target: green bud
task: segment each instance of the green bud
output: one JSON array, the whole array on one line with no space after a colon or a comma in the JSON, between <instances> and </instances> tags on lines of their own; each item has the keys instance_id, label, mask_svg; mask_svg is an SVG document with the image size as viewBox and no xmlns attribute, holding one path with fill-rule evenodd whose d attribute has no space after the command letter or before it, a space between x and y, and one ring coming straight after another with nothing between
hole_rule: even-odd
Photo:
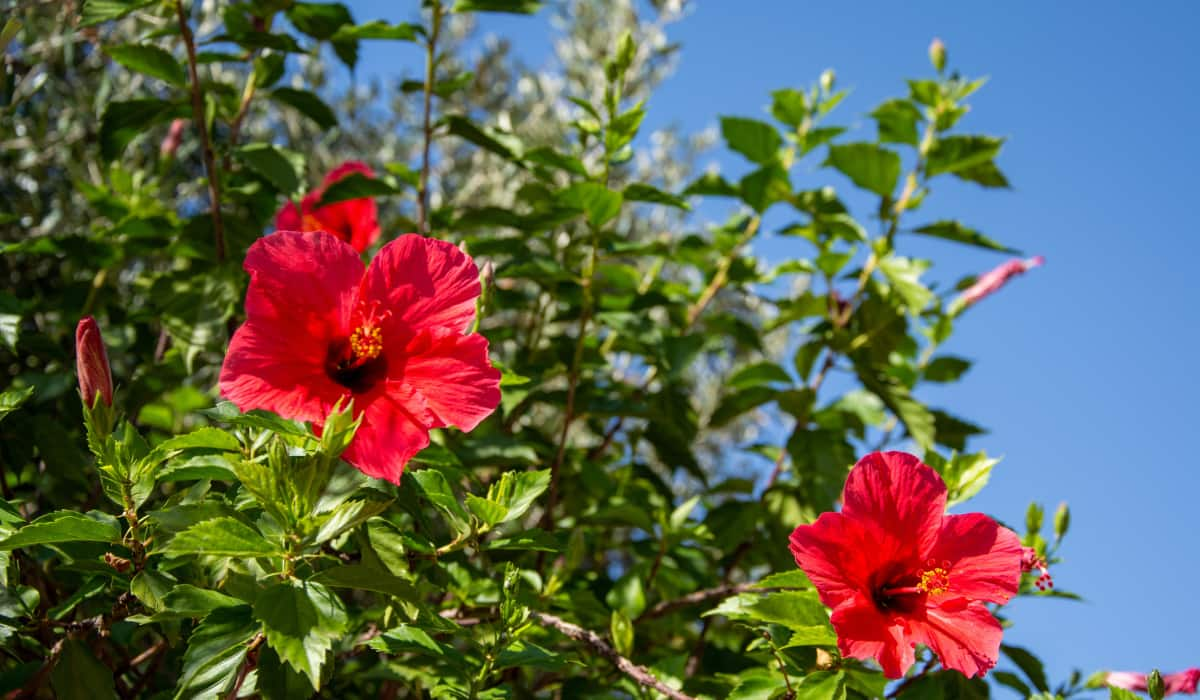
<instances>
[{"instance_id":1,"label":"green bud","mask_svg":"<svg viewBox=\"0 0 1200 700\"><path fill-rule=\"evenodd\" d=\"M1054 531L1056 540L1061 540L1068 530L1070 522L1070 513L1069 508L1066 502L1061 502L1057 508L1054 517Z\"/></svg>"},{"instance_id":2,"label":"green bud","mask_svg":"<svg viewBox=\"0 0 1200 700\"><path fill-rule=\"evenodd\" d=\"M940 73L944 71L947 55L945 44L940 38L934 38L929 46L928 53L931 62L936 71Z\"/></svg>"},{"instance_id":3,"label":"green bud","mask_svg":"<svg viewBox=\"0 0 1200 700\"><path fill-rule=\"evenodd\" d=\"M1152 700L1162 700L1165 694L1165 688L1163 679L1159 670L1156 669L1151 672L1147 678L1147 692Z\"/></svg>"},{"instance_id":4,"label":"green bud","mask_svg":"<svg viewBox=\"0 0 1200 700\"><path fill-rule=\"evenodd\" d=\"M820 74L819 83L823 92L828 93L832 91L835 84L836 74L833 69L827 69Z\"/></svg>"}]
</instances>

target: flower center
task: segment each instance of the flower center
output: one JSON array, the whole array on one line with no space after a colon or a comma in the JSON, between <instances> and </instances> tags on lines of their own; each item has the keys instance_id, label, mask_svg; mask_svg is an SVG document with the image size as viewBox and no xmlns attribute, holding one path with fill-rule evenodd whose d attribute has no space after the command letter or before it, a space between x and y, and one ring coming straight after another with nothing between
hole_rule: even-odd
<instances>
[{"instance_id":1,"label":"flower center","mask_svg":"<svg viewBox=\"0 0 1200 700\"><path fill-rule=\"evenodd\" d=\"M920 581L915 588L929 595L939 595L949 590L950 586L949 574L945 568L939 567L936 567L923 571L920 576Z\"/></svg>"},{"instance_id":2,"label":"flower center","mask_svg":"<svg viewBox=\"0 0 1200 700\"><path fill-rule=\"evenodd\" d=\"M326 228L317 217L311 213L305 213L302 218L302 231L309 232L324 230Z\"/></svg>"},{"instance_id":3,"label":"flower center","mask_svg":"<svg viewBox=\"0 0 1200 700\"><path fill-rule=\"evenodd\" d=\"M387 357L383 354L384 346L381 322L389 316L388 312L379 312L377 302L368 306L364 304L359 307L360 322L347 339L334 343L329 350L327 364L327 375L339 384L358 394L369 392L381 380L386 377Z\"/></svg>"},{"instance_id":4,"label":"flower center","mask_svg":"<svg viewBox=\"0 0 1200 700\"><path fill-rule=\"evenodd\" d=\"M382 330L377 326L368 323L360 326L353 331L349 340L352 356L359 364L374 359L380 355L383 349Z\"/></svg>"}]
</instances>

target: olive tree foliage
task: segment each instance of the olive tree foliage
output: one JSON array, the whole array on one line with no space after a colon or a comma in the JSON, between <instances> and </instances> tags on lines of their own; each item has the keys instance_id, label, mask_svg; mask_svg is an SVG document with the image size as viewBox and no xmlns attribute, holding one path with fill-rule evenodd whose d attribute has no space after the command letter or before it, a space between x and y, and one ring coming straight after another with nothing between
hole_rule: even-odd
<instances>
[{"instance_id":1,"label":"olive tree foliage","mask_svg":"<svg viewBox=\"0 0 1200 700\"><path fill-rule=\"evenodd\" d=\"M841 657L828 612L787 549L790 530L835 508L849 467L867 450L906 447L940 472L956 504L984 488L996 462L972 443L983 428L921 398L925 385L958 381L972 361L952 353L954 325L972 306L960 294L974 279L938 288L906 247L917 236L978 248L981 267L1004 246L958 218L931 219L922 208L947 180L1002 189L1001 139L971 132L968 99L983 83L944 69L903 82L853 131L836 109L844 94L829 73L771 93L769 114L714 115L711 134L642 128L679 56L670 26L693 7L678 0L453 0L412 2L402 23L375 21L340 3L206 0L5 1L0 23L0 364L5 382L0 397L0 692L21 697L725 697L744 698L988 697L993 685L943 669L928 649L908 678L890 684L873 662ZM287 200L298 201L347 160L367 162L376 177L352 176L325 189L323 202L374 197L385 242L409 230L461 244L485 270L478 323L503 374L501 407L472 432L438 431L396 485L368 479L338 459L356 430L353 411L340 406L320 429L265 412L241 412L217 394L217 377L232 331L244 319L245 255ZM117 389L113 406L79 405L71 334L85 315L102 328ZM1053 685L1031 651L1006 645L994 681L1033 697L1082 693L1079 674ZM495 12L519 13L553 33L553 54L534 66L488 28ZM1053 563L1070 519L1064 506L1049 519L1033 504L1022 541ZM383 41L404 57L387 76L360 76L358 52ZM708 148L724 148L746 163L737 178L698 168ZM755 254L766 232L792 236L794 248L782 261ZM693 212L699 202L718 201L729 218L709 222ZM1023 577L1021 595L1072 596ZM767 215L793 223L767 232Z\"/></svg>"}]
</instances>

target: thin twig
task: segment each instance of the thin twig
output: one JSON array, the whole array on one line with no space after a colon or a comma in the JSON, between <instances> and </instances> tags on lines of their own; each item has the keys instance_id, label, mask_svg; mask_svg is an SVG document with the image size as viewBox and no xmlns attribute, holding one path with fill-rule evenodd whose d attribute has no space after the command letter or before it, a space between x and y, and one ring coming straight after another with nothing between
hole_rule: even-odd
<instances>
[{"instance_id":1,"label":"thin twig","mask_svg":"<svg viewBox=\"0 0 1200 700\"><path fill-rule=\"evenodd\" d=\"M202 87L198 76L196 51L194 37L190 28L187 13L181 0L174 0L182 37L187 51L189 78L191 91L193 119L200 136L201 148L207 177L213 223L216 262L223 262L226 256L223 223L221 211L219 176L216 165L214 152L208 131Z\"/></svg>"},{"instance_id":2,"label":"thin twig","mask_svg":"<svg viewBox=\"0 0 1200 700\"><path fill-rule=\"evenodd\" d=\"M426 72L423 93L423 111L422 132L423 138L421 167L417 203L417 218L418 232L422 235L429 235L429 194L430 154L433 137L432 116L432 101L436 69L436 51L442 20L442 8L440 0L436 0L432 6L431 29L426 46Z\"/></svg>"},{"instance_id":3,"label":"thin twig","mask_svg":"<svg viewBox=\"0 0 1200 700\"><path fill-rule=\"evenodd\" d=\"M643 686L650 688L674 700L695 700L695 698L672 688L662 682L648 669L633 662L619 654L615 649L596 633L573 624L551 614L533 611L532 616L541 622L556 629L567 637L587 645L593 650L610 661L622 672Z\"/></svg>"},{"instance_id":4,"label":"thin twig","mask_svg":"<svg viewBox=\"0 0 1200 700\"><path fill-rule=\"evenodd\" d=\"M732 596L743 593L750 592L765 594L791 590L802 590L795 587L762 587L754 583L741 583L737 584L723 584L715 587L694 592L669 601L663 601L648 609L636 621L660 617L682 608Z\"/></svg>"}]
</instances>

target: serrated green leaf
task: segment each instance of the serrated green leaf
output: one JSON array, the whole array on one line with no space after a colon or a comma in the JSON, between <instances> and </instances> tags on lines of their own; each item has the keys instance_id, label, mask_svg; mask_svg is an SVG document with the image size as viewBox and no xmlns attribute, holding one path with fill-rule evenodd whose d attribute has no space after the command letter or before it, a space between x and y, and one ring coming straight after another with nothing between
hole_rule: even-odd
<instances>
[{"instance_id":1,"label":"serrated green leaf","mask_svg":"<svg viewBox=\"0 0 1200 700\"><path fill-rule=\"evenodd\" d=\"M232 686L245 660L249 644L259 630L259 625L252 619L249 605L216 609L205 618L189 637L183 659L183 672L177 684L176 700L189 699L217 700L224 697Z\"/></svg>"},{"instance_id":2,"label":"serrated green leaf","mask_svg":"<svg viewBox=\"0 0 1200 700\"><path fill-rule=\"evenodd\" d=\"M320 201L321 206L348 200L386 196L401 194L403 190L394 186L383 179L369 177L359 172L352 172L330 184L325 190Z\"/></svg>"},{"instance_id":3,"label":"serrated green leaf","mask_svg":"<svg viewBox=\"0 0 1200 700\"><path fill-rule=\"evenodd\" d=\"M945 173L952 173L991 163L1002 147L1004 139L995 137L976 135L954 135L938 139L928 154L926 164L926 176L931 177Z\"/></svg>"},{"instance_id":4,"label":"serrated green leaf","mask_svg":"<svg viewBox=\"0 0 1200 700\"><path fill-rule=\"evenodd\" d=\"M104 50L112 59L131 70L145 74L177 87L183 87L188 83L183 67L168 51L151 44L125 44L114 46L108 46Z\"/></svg>"},{"instance_id":5,"label":"serrated green leaf","mask_svg":"<svg viewBox=\"0 0 1200 700\"><path fill-rule=\"evenodd\" d=\"M34 394L34 387L31 386L19 389L10 389L6 390L0 394L0 420L19 408Z\"/></svg>"},{"instance_id":6,"label":"serrated green leaf","mask_svg":"<svg viewBox=\"0 0 1200 700\"><path fill-rule=\"evenodd\" d=\"M136 10L153 4L156 0L84 0L80 23L80 28L93 26L108 21L120 18Z\"/></svg>"},{"instance_id":7,"label":"serrated green leaf","mask_svg":"<svg viewBox=\"0 0 1200 700\"><path fill-rule=\"evenodd\" d=\"M279 655L282 660L296 670L307 675L315 691L320 689L321 669L334 640L345 633L348 625L348 618L342 602L323 585L311 581L274 584L261 592L254 602L253 616L262 623L267 642Z\"/></svg>"},{"instance_id":8,"label":"serrated green leaf","mask_svg":"<svg viewBox=\"0 0 1200 700\"><path fill-rule=\"evenodd\" d=\"M778 152L782 145L782 139L778 131L771 125L758 120L739 117L722 117L720 121L722 135L728 147L756 163L767 165L775 163L778 158Z\"/></svg>"},{"instance_id":9,"label":"serrated green leaf","mask_svg":"<svg viewBox=\"0 0 1200 700\"><path fill-rule=\"evenodd\" d=\"M364 565L343 565L333 567L318 573L308 580L334 588L346 588L356 590L365 590L392 596L409 601L420 601L419 592L409 583L385 571Z\"/></svg>"},{"instance_id":10,"label":"serrated green leaf","mask_svg":"<svg viewBox=\"0 0 1200 700\"><path fill-rule=\"evenodd\" d=\"M584 213L592 226L598 229L620 213L623 198L621 193L615 192L600 184L591 182L579 182L572 185L560 193L559 200L562 204L578 209Z\"/></svg>"},{"instance_id":11,"label":"serrated green leaf","mask_svg":"<svg viewBox=\"0 0 1200 700\"><path fill-rule=\"evenodd\" d=\"M117 698L112 671L94 656L93 652L84 642L73 639L66 639L50 677L55 697L61 700L102 700L106 698Z\"/></svg>"},{"instance_id":12,"label":"serrated green leaf","mask_svg":"<svg viewBox=\"0 0 1200 700\"><path fill-rule=\"evenodd\" d=\"M914 229L913 233L955 242L991 250L1019 254L1018 250L1006 246L956 221L944 220L931 223Z\"/></svg>"},{"instance_id":13,"label":"serrated green leaf","mask_svg":"<svg viewBox=\"0 0 1200 700\"><path fill-rule=\"evenodd\" d=\"M71 542L102 542L115 543L121 540L121 529L117 520L108 514L97 511L90 511L86 514L72 511L57 511L41 516L0 542L0 552L8 550L42 544L53 544Z\"/></svg>"},{"instance_id":14,"label":"serrated green leaf","mask_svg":"<svg viewBox=\"0 0 1200 700\"><path fill-rule=\"evenodd\" d=\"M167 545L163 553L169 556L200 555L238 557L255 557L277 555L281 554L279 547L268 541L251 527L232 517L218 517L198 523L177 534Z\"/></svg>"},{"instance_id":15,"label":"serrated green leaf","mask_svg":"<svg viewBox=\"0 0 1200 700\"><path fill-rule=\"evenodd\" d=\"M319 97L312 91L283 87L271 91L270 95L272 99L295 109L323 129L331 129L337 126L337 117L331 108Z\"/></svg>"},{"instance_id":16,"label":"serrated green leaf","mask_svg":"<svg viewBox=\"0 0 1200 700\"><path fill-rule=\"evenodd\" d=\"M851 143L830 146L826 165L831 166L844 174L856 185L882 196L890 196L895 189L901 172L901 160L899 154L875 144L867 143Z\"/></svg>"},{"instance_id":17,"label":"serrated green leaf","mask_svg":"<svg viewBox=\"0 0 1200 700\"><path fill-rule=\"evenodd\" d=\"M234 151L235 157L254 172L264 178L283 195L290 196L299 190L303 168L303 158L300 154L269 144L259 143L240 147Z\"/></svg>"}]
</instances>

